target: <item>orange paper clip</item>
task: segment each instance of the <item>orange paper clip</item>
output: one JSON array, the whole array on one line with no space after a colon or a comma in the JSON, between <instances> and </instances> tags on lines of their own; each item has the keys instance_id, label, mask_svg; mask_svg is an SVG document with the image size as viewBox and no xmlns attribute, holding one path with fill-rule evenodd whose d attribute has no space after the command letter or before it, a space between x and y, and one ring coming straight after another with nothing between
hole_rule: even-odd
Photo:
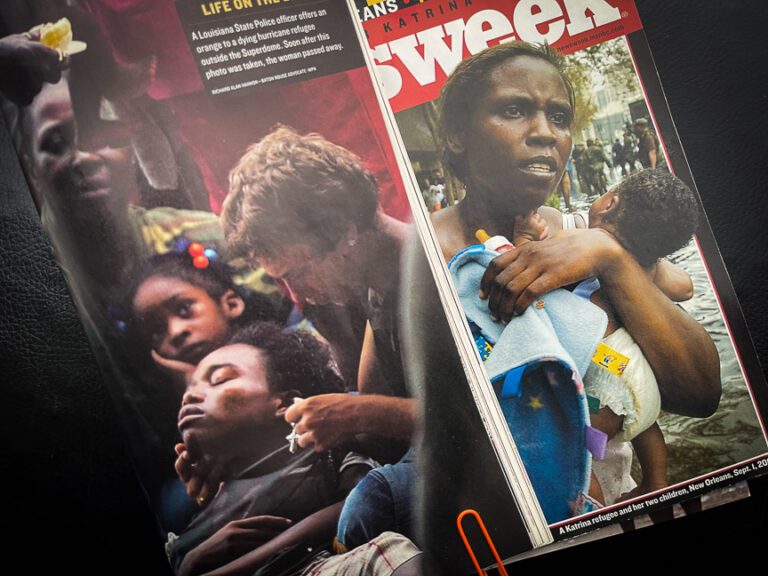
<instances>
[{"instance_id":1,"label":"orange paper clip","mask_svg":"<svg viewBox=\"0 0 768 576\"><path fill-rule=\"evenodd\" d=\"M498 571L501 576L509 576L502 563L502 561L492 540L478 512L472 509L466 509L457 516L457 528L467 551L477 572L481 576L487 576L486 572L482 570L465 533L462 524L463 519L469 515L473 516L476 520L489 547L498 565Z\"/></svg>"}]
</instances>

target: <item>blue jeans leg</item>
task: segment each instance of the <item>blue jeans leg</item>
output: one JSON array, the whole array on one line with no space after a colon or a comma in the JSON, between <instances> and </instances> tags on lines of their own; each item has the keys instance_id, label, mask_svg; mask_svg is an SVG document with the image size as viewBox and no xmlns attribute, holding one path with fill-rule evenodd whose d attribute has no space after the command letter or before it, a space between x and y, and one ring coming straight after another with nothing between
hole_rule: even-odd
<instances>
[{"instance_id":1,"label":"blue jeans leg","mask_svg":"<svg viewBox=\"0 0 768 576\"><path fill-rule=\"evenodd\" d=\"M412 539L412 509L415 472L412 451L410 451L395 465L387 465L369 472L348 495L341 513L338 526L337 539L346 549L350 550L367 542L386 531L396 532Z\"/></svg>"}]
</instances>

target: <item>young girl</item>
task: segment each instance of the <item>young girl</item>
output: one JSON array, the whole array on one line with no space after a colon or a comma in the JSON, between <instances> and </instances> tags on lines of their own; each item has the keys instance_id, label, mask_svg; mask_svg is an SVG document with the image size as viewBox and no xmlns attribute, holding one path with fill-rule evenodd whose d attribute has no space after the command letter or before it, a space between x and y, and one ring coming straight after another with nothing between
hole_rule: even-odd
<instances>
[{"instance_id":1,"label":"young girl","mask_svg":"<svg viewBox=\"0 0 768 576\"><path fill-rule=\"evenodd\" d=\"M190 251L168 253L152 257L137 278L127 300L130 312L128 327L130 338L140 352L149 353L159 367L167 369L194 367L200 359L227 341L237 329L256 321L270 321L282 324L287 320L291 304L286 300L270 297L260 293L247 291L233 282L232 272L228 266L212 258L201 259L192 254L199 251L193 242Z\"/></svg>"}]
</instances>

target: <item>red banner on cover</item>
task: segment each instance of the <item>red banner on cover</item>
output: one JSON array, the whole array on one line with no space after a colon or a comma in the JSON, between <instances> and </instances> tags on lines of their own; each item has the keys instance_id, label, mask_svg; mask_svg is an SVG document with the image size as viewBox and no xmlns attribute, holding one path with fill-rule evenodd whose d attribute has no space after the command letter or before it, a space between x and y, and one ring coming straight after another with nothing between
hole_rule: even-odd
<instances>
[{"instance_id":1,"label":"red banner on cover","mask_svg":"<svg viewBox=\"0 0 768 576\"><path fill-rule=\"evenodd\" d=\"M642 28L633 0L410 0L415 5L393 10L387 14L366 20L363 24L385 92L393 108L397 112L436 98L446 78L461 60L490 46L514 40L522 40L534 43L549 43L565 54L633 32ZM368 4L388 4L387 0L374 0Z\"/></svg>"}]
</instances>

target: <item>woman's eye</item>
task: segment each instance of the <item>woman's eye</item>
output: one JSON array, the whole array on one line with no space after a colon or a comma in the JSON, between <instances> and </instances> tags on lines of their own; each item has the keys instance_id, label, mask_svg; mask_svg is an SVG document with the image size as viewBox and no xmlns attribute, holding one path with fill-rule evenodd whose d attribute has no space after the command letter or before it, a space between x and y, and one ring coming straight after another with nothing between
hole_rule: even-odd
<instances>
[{"instance_id":1,"label":"woman's eye","mask_svg":"<svg viewBox=\"0 0 768 576\"><path fill-rule=\"evenodd\" d=\"M567 113L563 112L558 112L550 115L550 120L552 123L560 126L564 126L570 124L570 117Z\"/></svg>"},{"instance_id":2,"label":"woman's eye","mask_svg":"<svg viewBox=\"0 0 768 576\"><path fill-rule=\"evenodd\" d=\"M522 110L517 106L506 106L503 111L504 116L508 118L518 118L522 117Z\"/></svg>"},{"instance_id":3,"label":"woman's eye","mask_svg":"<svg viewBox=\"0 0 768 576\"><path fill-rule=\"evenodd\" d=\"M56 130L48 134L41 143L40 147L42 151L54 155L61 155L65 153L69 146L69 142L60 131Z\"/></svg>"}]
</instances>

